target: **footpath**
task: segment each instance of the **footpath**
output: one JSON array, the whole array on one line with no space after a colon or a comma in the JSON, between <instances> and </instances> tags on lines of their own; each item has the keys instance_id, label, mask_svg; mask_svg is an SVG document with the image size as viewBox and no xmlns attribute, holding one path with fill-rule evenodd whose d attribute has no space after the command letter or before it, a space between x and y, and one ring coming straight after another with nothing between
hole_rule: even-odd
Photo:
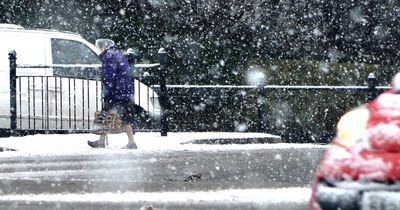
<instances>
[{"instance_id":1,"label":"footpath","mask_svg":"<svg viewBox=\"0 0 400 210\"><path fill-rule=\"evenodd\" d=\"M281 139L279 136L262 133L247 133L225 132L181 132L177 133L171 132L166 136L161 136L160 132L137 132L134 137L138 147L137 151L173 150L189 150L216 149L229 148L233 149L237 147L242 149L248 147L258 147L263 144L276 143L281 143ZM8 154L12 152L31 154L65 154L78 153L78 154L90 152L97 150L101 152L119 150L128 142L125 133L119 134L109 134L109 144L106 149L95 149L91 148L87 145L87 141L93 141L98 139L98 135L92 134L40 134L17 137L0 138L0 151Z\"/></svg>"}]
</instances>

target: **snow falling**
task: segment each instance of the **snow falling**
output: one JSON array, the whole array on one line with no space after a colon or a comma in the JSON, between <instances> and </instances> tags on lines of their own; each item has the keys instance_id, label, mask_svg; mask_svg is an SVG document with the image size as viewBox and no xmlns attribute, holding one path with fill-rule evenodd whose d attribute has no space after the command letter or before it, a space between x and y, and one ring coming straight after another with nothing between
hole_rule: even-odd
<instances>
[{"instance_id":1,"label":"snow falling","mask_svg":"<svg viewBox=\"0 0 400 210\"><path fill-rule=\"evenodd\" d=\"M287 1L243 0L170 0L84 0L80 1L58 0L12 0L0 2L0 64L0 82L7 85L0 87L0 129L16 128L25 131L21 134L62 132L67 134L93 131L95 127L93 123L94 113L101 109L103 95L100 52L94 45L96 39L111 38L119 50L128 60L134 85L134 111L132 124L137 132L158 132L168 122L168 132L187 133L207 132L214 133L257 133L279 136L281 143L301 143L324 144L331 143L336 134L336 125L341 116L353 108L366 103L388 87L400 64L399 18L400 4L396 2L313 0ZM16 50L16 75L14 81L10 76L10 50ZM37 34L23 41L16 35L10 35L10 30L25 30ZM13 81L16 87L16 98L10 97ZM395 126L387 126L395 134L399 129ZM280 161L285 158L278 154L273 160ZM16 117L16 122L9 122L12 117ZM219 172L224 168L216 164ZM386 129L377 133L387 133Z\"/></svg>"}]
</instances>

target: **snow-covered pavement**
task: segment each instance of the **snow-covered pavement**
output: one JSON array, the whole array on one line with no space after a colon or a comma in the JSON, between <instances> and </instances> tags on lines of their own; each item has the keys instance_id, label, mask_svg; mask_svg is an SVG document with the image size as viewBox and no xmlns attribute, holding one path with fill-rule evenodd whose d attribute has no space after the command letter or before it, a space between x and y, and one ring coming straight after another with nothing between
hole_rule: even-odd
<instances>
[{"instance_id":1,"label":"snow-covered pavement","mask_svg":"<svg viewBox=\"0 0 400 210\"><path fill-rule=\"evenodd\" d=\"M157 132L140 132L135 134L135 140L139 148L135 152L173 151L186 150L194 151L211 150L242 150L265 149L271 149L306 148L325 148L325 145L276 143L272 144L228 144L220 145L198 144L184 144L187 142L204 139L234 139L257 138L280 138L271 134L259 133L236 133L214 132L191 132L175 133L171 132L166 136L162 136ZM99 135L89 134L41 134L18 137L0 138L0 147L15 149L18 152L0 152L0 156L19 155L62 155L67 154L71 155L75 154L84 155L82 154L107 153L113 153L126 152L128 151L119 149L127 144L127 137L123 132L121 134L109 134L109 146L105 149L92 149L87 144L88 140L92 141L97 139Z\"/></svg>"},{"instance_id":2,"label":"snow-covered pavement","mask_svg":"<svg viewBox=\"0 0 400 210\"><path fill-rule=\"evenodd\" d=\"M229 139L272 138L277 136L260 133L222 133L216 132L194 133L169 133L165 138L158 133L140 132L134 136L138 146L137 150L119 149L128 142L125 134L109 134L109 146L105 149L92 149L87 144L87 140L96 140L99 136L92 134L34 135L20 137L0 138L0 147L16 149L17 151L0 152L0 195L0 209L13 207L28 209L74 209L138 209L147 205L160 209L280 209L305 210L310 196L309 179L321 153L327 146L323 145L278 143L256 144L227 144L219 145L186 143L204 139ZM193 182L184 181L187 177L201 172L201 180Z\"/></svg>"},{"instance_id":3,"label":"snow-covered pavement","mask_svg":"<svg viewBox=\"0 0 400 210\"><path fill-rule=\"evenodd\" d=\"M184 192L169 192L153 193L137 192L115 193L77 194L48 194L34 195L30 194L22 195L12 195L0 196L0 208L2 202L28 203L32 206L35 202L38 206L41 203L53 203L61 209L64 203L68 203L72 206L80 206L86 207L96 203L107 202L106 206L112 206L111 204L122 206L129 206L146 207L151 207L154 209L174 209L180 207L183 209L194 209L194 207L205 209L272 209L301 210L307 210L307 202L310 196L311 190L308 188L281 188L279 189L254 189L232 190L208 191ZM156 208L162 206L165 208Z\"/></svg>"}]
</instances>

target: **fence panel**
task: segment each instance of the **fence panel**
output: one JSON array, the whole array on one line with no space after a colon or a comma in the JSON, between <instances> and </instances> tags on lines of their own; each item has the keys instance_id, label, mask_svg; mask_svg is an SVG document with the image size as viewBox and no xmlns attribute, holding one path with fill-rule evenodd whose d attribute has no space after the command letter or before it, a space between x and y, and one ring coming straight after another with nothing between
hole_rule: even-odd
<instances>
[{"instance_id":1,"label":"fence panel","mask_svg":"<svg viewBox=\"0 0 400 210\"><path fill-rule=\"evenodd\" d=\"M82 74L71 76L60 74L62 68L71 68L69 65L64 66L56 65L57 71L57 75L49 76L14 76L15 84L15 118L10 116L11 124L15 124L13 131L20 133L31 133L44 132L48 133L81 132L89 132L93 127L94 113L102 109L102 88L101 81L92 72L89 76ZM140 82L138 78L134 78L135 97L133 106L135 111L135 121L131 123L134 125L135 130L156 130L160 125L160 111L158 99L158 95L151 87ZM41 66L19 65L20 68L50 68L54 66ZM72 68L81 68L77 65ZM14 110L12 105L9 110ZM69 72L77 72L76 70L72 71Z\"/></svg>"},{"instance_id":2,"label":"fence panel","mask_svg":"<svg viewBox=\"0 0 400 210\"><path fill-rule=\"evenodd\" d=\"M17 80L17 129L24 130L58 130L81 131L90 130L93 126L94 111L95 112L101 109L101 82L96 80L70 78L55 76L19 76Z\"/></svg>"},{"instance_id":3,"label":"fence panel","mask_svg":"<svg viewBox=\"0 0 400 210\"><path fill-rule=\"evenodd\" d=\"M389 87L370 88L366 86L347 87L343 86L266 86L261 88L254 86L191 86L169 85L168 90L170 105L169 125L172 131L228 131L251 132L264 132L279 135L287 142L329 142L335 133L335 126L339 118L347 111L370 100L373 96L383 91Z\"/></svg>"}]
</instances>

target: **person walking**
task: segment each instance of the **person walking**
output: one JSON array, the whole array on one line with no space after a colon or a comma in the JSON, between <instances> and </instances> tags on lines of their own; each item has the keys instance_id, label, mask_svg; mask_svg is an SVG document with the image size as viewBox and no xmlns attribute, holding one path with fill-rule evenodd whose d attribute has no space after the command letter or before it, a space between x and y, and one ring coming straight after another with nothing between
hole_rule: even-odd
<instances>
[{"instance_id":1,"label":"person walking","mask_svg":"<svg viewBox=\"0 0 400 210\"><path fill-rule=\"evenodd\" d=\"M133 106L132 104L134 99L133 81L130 74L130 67L126 58L116 49L114 41L107 39L96 39L96 45L101 51L100 57L102 61L102 74L103 96L103 109L101 110L107 112L112 109L116 109L120 117L128 138L128 144L122 149L137 149L137 146L134 140L134 131L132 126L134 113ZM106 132L102 132L98 141L88 141L88 145L93 148L105 148L106 144L107 134Z\"/></svg>"}]
</instances>

